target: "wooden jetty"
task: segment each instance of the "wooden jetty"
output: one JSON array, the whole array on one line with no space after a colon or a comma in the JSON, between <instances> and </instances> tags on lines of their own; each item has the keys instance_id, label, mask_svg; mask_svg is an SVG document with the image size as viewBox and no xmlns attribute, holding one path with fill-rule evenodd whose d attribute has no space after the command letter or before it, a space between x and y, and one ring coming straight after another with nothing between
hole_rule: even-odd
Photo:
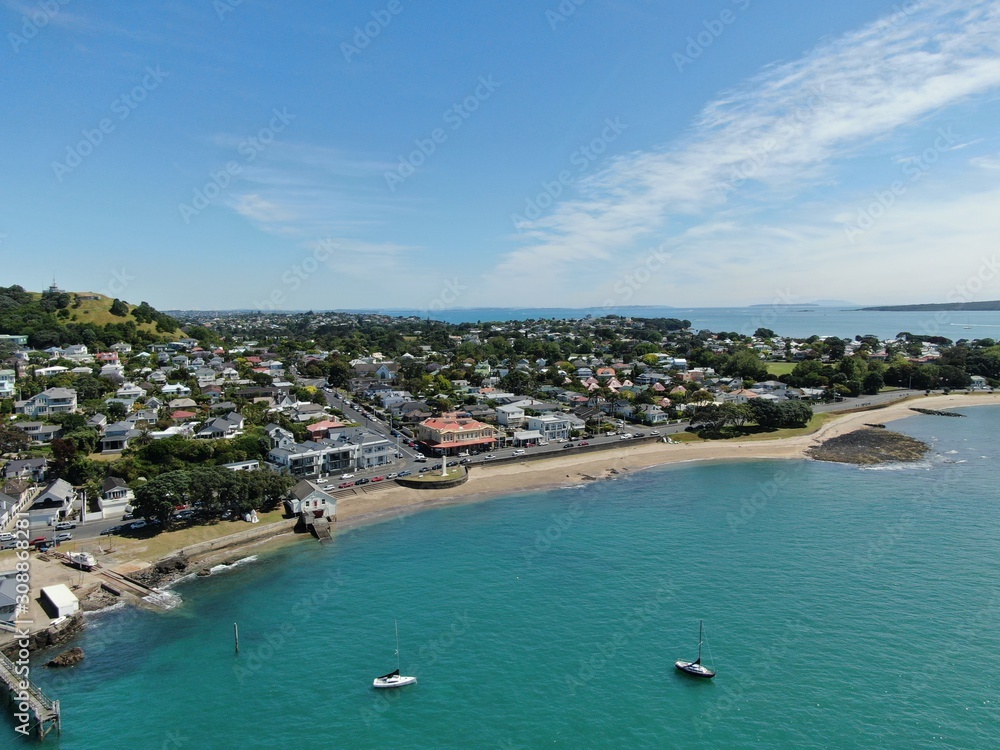
<instances>
[{"instance_id":1,"label":"wooden jetty","mask_svg":"<svg viewBox=\"0 0 1000 750\"><path fill-rule=\"evenodd\" d=\"M18 673L18 667L4 655L0 653L0 681L4 686L9 705L12 706L16 724L20 727L22 722L27 714L27 731L36 735L40 741L54 728L61 734L60 702L50 699L28 679Z\"/></svg>"}]
</instances>

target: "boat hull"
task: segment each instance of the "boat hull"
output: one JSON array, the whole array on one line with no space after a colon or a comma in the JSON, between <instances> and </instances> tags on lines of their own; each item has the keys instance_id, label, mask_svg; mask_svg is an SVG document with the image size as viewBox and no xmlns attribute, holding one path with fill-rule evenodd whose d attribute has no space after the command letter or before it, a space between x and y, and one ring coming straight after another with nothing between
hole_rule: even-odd
<instances>
[{"instance_id":1,"label":"boat hull","mask_svg":"<svg viewBox=\"0 0 1000 750\"><path fill-rule=\"evenodd\" d=\"M703 678L713 678L716 674L715 672L697 662L676 661L675 665L677 669L691 676Z\"/></svg>"},{"instance_id":2,"label":"boat hull","mask_svg":"<svg viewBox=\"0 0 1000 750\"><path fill-rule=\"evenodd\" d=\"M373 687L379 689L386 689L397 688L416 683L417 679L415 676L410 676L392 675L394 676L378 677L373 682Z\"/></svg>"}]
</instances>

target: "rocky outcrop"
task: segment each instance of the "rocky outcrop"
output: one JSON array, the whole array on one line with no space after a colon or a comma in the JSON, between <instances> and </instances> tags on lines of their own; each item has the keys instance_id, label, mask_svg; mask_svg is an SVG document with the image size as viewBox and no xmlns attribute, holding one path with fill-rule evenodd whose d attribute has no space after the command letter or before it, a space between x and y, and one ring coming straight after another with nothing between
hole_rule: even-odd
<instances>
[{"instance_id":1,"label":"rocky outcrop","mask_svg":"<svg viewBox=\"0 0 1000 750\"><path fill-rule=\"evenodd\" d=\"M84 651L78 647L74 647L60 654L46 663L46 667L55 668L71 667L80 663L84 658Z\"/></svg>"},{"instance_id":2,"label":"rocky outcrop","mask_svg":"<svg viewBox=\"0 0 1000 750\"><path fill-rule=\"evenodd\" d=\"M806 450L809 456L818 460L865 465L899 462L913 462L922 459L929 449L928 445L914 438L884 429L875 429L869 428L855 431L826 440L821 444Z\"/></svg>"},{"instance_id":3,"label":"rocky outcrop","mask_svg":"<svg viewBox=\"0 0 1000 750\"><path fill-rule=\"evenodd\" d=\"M155 587L162 583L174 580L187 572L189 565L188 559L185 555L181 554L160 561L143 570L130 574L130 577L149 587Z\"/></svg>"},{"instance_id":4,"label":"rocky outcrop","mask_svg":"<svg viewBox=\"0 0 1000 750\"><path fill-rule=\"evenodd\" d=\"M83 614L78 612L70 617L58 627L50 628L32 633L28 638L28 651L36 651L64 644L73 639L83 629L84 623ZM17 651L19 647L19 641L13 641L2 650L10 659Z\"/></svg>"}]
</instances>

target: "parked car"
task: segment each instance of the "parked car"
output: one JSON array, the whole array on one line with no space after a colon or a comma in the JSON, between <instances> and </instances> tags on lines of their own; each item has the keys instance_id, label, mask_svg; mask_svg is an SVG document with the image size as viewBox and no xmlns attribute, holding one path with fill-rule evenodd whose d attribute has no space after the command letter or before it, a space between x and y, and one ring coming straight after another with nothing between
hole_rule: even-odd
<instances>
[{"instance_id":1,"label":"parked car","mask_svg":"<svg viewBox=\"0 0 1000 750\"><path fill-rule=\"evenodd\" d=\"M38 545L47 544L49 543L49 538L42 536L41 537L37 537L31 540L30 545L37 547Z\"/></svg>"},{"instance_id":2,"label":"parked car","mask_svg":"<svg viewBox=\"0 0 1000 750\"><path fill-rule=\"evenodd\" d=\"M385 479L387 480L391 480L396 478L400 475L394 472L386 475Z\"/></svg>"},{"instance_id":3,"label":"parked car","mask_svg":"<svg viewBox=\"0 0 1000 750\"><path fill-rule=\"evenodd\" d=\"M56 542L68 541L73 538L72 532L67 531L56 534L55 539Z\"/></svg>"},{"instance_id":4,"label":"parked car","mask_svg":"<svg viewBox=\"0 0 1000 750\"><path fill-rule=\"evenodd\" d=\"M412 471L408 470L405 470L398 473L397 478L401 478L406 477L412 475Z\"/></svg>"},{"instance_id":5,"label":"parked car","mask_svg":"<svg viewBox=\"0 0 1000 750\"><path fill-rule=\"evenodd\" d=\"M563 449L568 449L576 447L574 443L565 443L567 444L563 445Z\"/></svg>"},{"instance_id":6,"label":"parked car","mask_svg":"<svg viewBox=\"0 0 1000 750\"><path fill-rule=\"evenodd\" d=\"M428 459L424 456L417 456L414 458L414 462L423 463L427 462Z\"/></svg>"},{"instance_id":7,"label":"parked car","mask_svg":"<svg viewBox=\"0 0 1000 750\"><path fill-rule=\"evenodd\" d=\"M128 525L128 528L132 530L137 530L143 528L147 525L147 521L143 519L138 519L140 520L135 521Z\"/></svg>"},{"instance_id":8,"label":"parked car","mask_svg":"<svg viewBox=\"0 0 1000 750\"><path fill-rule=\"evenodd\" d=\"M119 524L119 526L110 527L101 531L99 535L111 535L116 534L120 532L122 528Z\"/></svg>"},{"instance_id":9,"label":"parked car","mask_svg":"<svg viewBox=\"0 0 1000 750\"><path fill-rule=\"evenodd\" d=\"M366 478L362 478L357 480L356 479L355 486L359 486L368 484L371 480Z\"/></svg>"},{"instance_id":10,"label":"parked car","mask_svg":"<svg viewBox=\"0 0 1000 750\"><path fill-rule=\"evenodd\" d=\"M471 463L471 458L462 458L459 462L460 465L465 465Z\"/></svg>"},{"instance_id":11,"label":"parked car","mask_svg":"<svg viewBox=\"0 0 1000 750\"><path fill-rule=\"evenodd\" d=\"M512 452L512 456L517 456L524 455L526 454L526 450L522 449L517 449Z\"/></svg>"},{"instance_id":12,"label":"parked car","mask_svg":"<svg viewBox=\"0 0 1000 750\"><path fill-rule=\"evenodd\" d=\"M349 481L347 482L343 482L338 485L339 490L340 489L349 488L355 485L353 481Z\"/></svg>"},{"instance_id":13,"label":"parked car","mask_svg":"<svg viewBox=\"0 0 1000 750\"><path fill-rule=\"evenodd\" d=\"M420 474L431 471L431 467L421 467L419 471Z\"/></svg>"},{"instance_id":14,"label":"parked car","mask_svg":"<svg viewBox=\"0 0 1000 750\"><path fill-rule=\"evenodd\" d=\"M5 532L0 534L0 543L6 542L15 541L15 535L12 533Z\"/></svg>"},{"instance_id":15,"label":"parked car","mask_svg":"<svg viewBox=\"0 0 1000 750\"><path fill-rule=\"evenodd\" d=\"M582 446L588 446L589 444L589 442L585 440L582 440L579 445Z\"/></svg>"},{"instance_id":16,"label":"parked car","mask_svg":"<svg viewBox=\"0 0 1000 750\"><path fill-rule=\"evenodd\" d=\"M58 530L73 529L77 527L77 523L72 521L62 521L54 524L54 528Z\"/></svg>"},{"instance_id":17,"label":"parked car","mask_svg":"<svg viewBox=\"0 0 1000 750\"><path fill-rule=\"evenodd\" d=\"M380 482L385 480L385 476L375 476L377 477L373 477L370 481L374 483L376 482Z\"/></svg>"},{"instance_id":18,"label":"parked car","mask_svg":"<svg viewBox=\"0 0 1000 750\"><path fill-rule=\"evenodd\" d=\"M648 434L651 436L659 436L660 434L661 433L657 430L653 430Z\"/></svg>"}]
</instances>

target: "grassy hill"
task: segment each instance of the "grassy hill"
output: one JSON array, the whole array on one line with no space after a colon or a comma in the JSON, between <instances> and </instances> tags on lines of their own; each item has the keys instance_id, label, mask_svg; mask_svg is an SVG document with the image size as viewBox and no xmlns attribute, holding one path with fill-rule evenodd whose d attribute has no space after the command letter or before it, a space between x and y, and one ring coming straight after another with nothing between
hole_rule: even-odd
<instances>
[{"instance_id":1,"label":"grassy hill","mask_svg":"<svg viewBox=\"0 0 1000 750\"><path fill-rule=\"evenodd\" d=\"M0 287L0 333L29 335L29 345L38 348L71 343L100 344L108 346L118 341L139 345L156 341L173 340L185 335L178 321L156 310L144 302L134 305L99 294L84 292L29 292L18 286Z\"/></svg>"}]
</instances>

